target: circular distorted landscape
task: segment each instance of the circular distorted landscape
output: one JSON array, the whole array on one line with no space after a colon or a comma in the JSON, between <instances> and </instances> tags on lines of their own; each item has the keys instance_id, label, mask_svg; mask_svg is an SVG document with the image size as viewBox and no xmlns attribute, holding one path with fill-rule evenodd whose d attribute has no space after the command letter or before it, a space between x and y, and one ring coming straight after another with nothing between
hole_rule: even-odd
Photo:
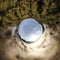
<instances>
[{"instance_id":1,"label":"circular distorted landscape","mask_svg":"<svg viewBox=\"0 0 60 60\"><path fill-rule=\"evenodd\" d=\"M0 60L60 60L60 0L0 0Z\"/></svg>"}]
</instances>

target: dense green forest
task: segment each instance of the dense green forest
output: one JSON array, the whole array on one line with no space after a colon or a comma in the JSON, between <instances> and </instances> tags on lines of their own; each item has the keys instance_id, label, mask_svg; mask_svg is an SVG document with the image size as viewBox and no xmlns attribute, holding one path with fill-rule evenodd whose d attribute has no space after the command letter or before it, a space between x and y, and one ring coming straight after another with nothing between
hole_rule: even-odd
<instances>
[{"instance_id":1,"label":"dense green forest","mask_svg":"<svg viewBox=\"0 0 60 60\"><path fill-rule=\"evenodd\" d=\"M60 24L60 0L30 0L32 1L26 0L0 0L0 30L2 28L3 29L4 28L5 29L11 26L11 25L15 25L13 24L18 25L23 19L30 18L34 18L40 22L47 24L51 27L55 27Z\"/></svg>"}]
</instances>

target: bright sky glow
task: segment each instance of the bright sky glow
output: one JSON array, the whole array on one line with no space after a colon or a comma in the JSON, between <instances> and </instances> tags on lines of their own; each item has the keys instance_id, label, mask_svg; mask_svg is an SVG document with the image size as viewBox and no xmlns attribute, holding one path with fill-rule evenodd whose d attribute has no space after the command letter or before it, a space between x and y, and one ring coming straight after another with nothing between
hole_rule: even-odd
<instances>
[{"instance_id":1,"label":"bright sky glow","mask_svg":"<svg viewBox=\"0 0 60 60\"><path fill-rule=\"evenodd\" d=\"M42 25L38 23L35 19L29 18L30 19L26 19L22 21L19 25L18 32L21 38L25 40L27 42L34 42L38 40L42 34L43 30L43 29Z\"/></svg>"}]
</instances>

